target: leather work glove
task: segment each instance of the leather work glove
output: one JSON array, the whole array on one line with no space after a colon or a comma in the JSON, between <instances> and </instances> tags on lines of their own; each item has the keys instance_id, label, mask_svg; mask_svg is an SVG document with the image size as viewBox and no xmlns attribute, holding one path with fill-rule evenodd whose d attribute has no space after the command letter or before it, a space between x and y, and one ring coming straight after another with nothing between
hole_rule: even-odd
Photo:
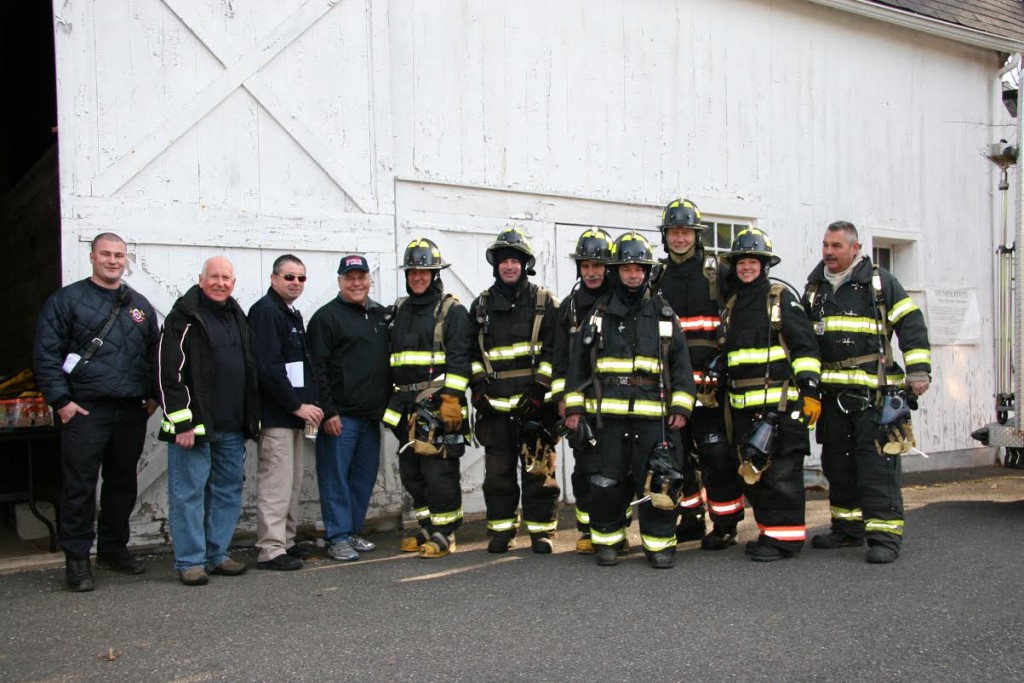
<instances>
[{"instance_id":1,"label":"leather work glove","mask_svg":"<svg viewBox=\"0 0 1024 683\"><path fill-rule=\"evenodd\" d=\"M447 433L457 433L462 425L462 411L461 406L457 397L452 395L442 394L440 397L440 404L438 413L445 425Z\"/></svg>"},{"instance_id":2,"label":"leather work glove","mask_svg":"<svg viewBox=\"0 0 1024 683\"><path fill-rule=\"evenodd\" d=\"M522 420L528 420L532 418L539 412L542 405L544 396L548 390L544 386L534 383L529 386L523 393L513 411L518 418Z\"/></svg>"},{"instance_id":3,"label":"leather work glove","mask_svg":"<svg viewBox=\"0 0 1024 683\"><path fill-rule=\"evenodd\" d=\"M819 399L811 396L803 396L803 401L802 414L807 417L807 423L809 428L814 427L821 415L822 407Z\"/></svg>"},{"instance_id":4,"label":"leather work glove","mask_svg":"<svg viewBox=\"0 0 1024 683\"><path fill-rule=\"evenodd\" d=\"M487 395L481 389L480 391L474 390L472 392L472 403L476 413L480 416L489 416L494 414L497 412L492 405Z\"/></svg>"}]
</instances>

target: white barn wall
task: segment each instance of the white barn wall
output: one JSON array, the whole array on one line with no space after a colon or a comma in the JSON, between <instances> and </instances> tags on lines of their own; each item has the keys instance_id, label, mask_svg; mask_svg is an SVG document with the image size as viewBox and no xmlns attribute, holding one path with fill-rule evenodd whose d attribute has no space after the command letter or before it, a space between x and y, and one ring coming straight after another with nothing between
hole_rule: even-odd
<instances>
[{"instance_id":1,"label":"white barn wall","mask_svg":"<svg viewBox=\"0 0 1024 683\"><path fill-rule=\"evenodd\" d=\"M363 251L376 266L374 298L389 303L402 288L395 256L412 234L434 234L454 266L445 280L467 303L491 278L482 250L497 229L511 221L526 226L539 250L539 279L564 295L569 287L563 243L579 223L651 228L664 201L685 192L710 216L751 219L772 234L784 259L777 273L798 285L817 259L822 228L837 217L856 221L869 244L873 233L917 239L917 288L977 285L985 340L991 327L992 173L978 150L1009 131L994 134L991 80L997 66L994 55L795 0L733 0L516 2L377 0L258 1L228 4L207 0L114 0L102 3L55 3L64 277L66 283L88 274L87 241L101 230L114 230L129 240L132 259L126 279L148 296L162 315L194 280L204 257L225 252L235 261L239 279L236 295L246 309L263 293L272 258L289 250L305 260L311 277L299 306L307 317L335 294L336 258L345 251ZM918 428L924 450L943 451L971 447L968 432L991 417L992 349L988 342L976 346L935 348L936 385L923 404ZM137 541L159 541L166 530L165 450L153 437L140 465L140 508L133 523ZM398 515L402 495L390 436L370 516ZM471 456L466 463L467 510L479 511L480 462ZM307 521L318 519L312 466L302 510ZM254 462L249 463L243 528L252 529Z\"/></svg>"}]
</instances>

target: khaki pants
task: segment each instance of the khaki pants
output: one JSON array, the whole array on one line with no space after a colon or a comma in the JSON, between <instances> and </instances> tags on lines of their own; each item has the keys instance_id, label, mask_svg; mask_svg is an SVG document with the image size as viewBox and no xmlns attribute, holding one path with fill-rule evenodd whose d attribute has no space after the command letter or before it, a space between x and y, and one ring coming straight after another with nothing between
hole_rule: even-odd
<instances>
[{"instance_id":1,"label":"khaki pants","mask_svg":"<svg viewBox=\"0 0 1024 683\"><path fill-rule=\"evenodd\" d=\"M257 535L258 561L268 561L284 553L294 542L296 532L299 495L303 479L304 441L304 429L266 428L261 433L258 444L257 495Z\"/></svg>"}]
</instances>

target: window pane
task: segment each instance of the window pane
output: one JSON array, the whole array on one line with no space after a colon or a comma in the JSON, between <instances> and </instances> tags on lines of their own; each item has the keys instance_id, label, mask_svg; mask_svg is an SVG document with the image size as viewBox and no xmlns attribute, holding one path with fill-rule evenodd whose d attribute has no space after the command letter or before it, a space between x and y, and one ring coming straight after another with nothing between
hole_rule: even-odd
<instances>
[{"instance_id":1,"label":"window pane","mask_svg":"<svg viewBox=\"0 0 1024 683\"><path fill-rule=\"evenodd\" d=\"M731 225L727 223L716 224L717 242L718 248L721 250L728 250L731 246L733 238Z\"/></svg>"},{"instance_id":2,"label":"window pane","mask_svg":"<svg viewBox=\"0 0 1024 683\"><path fill-rule=\"evenodd\" d=\"M880 267L892 273L892 252L890 247L875 247L873 250L873 261Z\"/></svg>"}]
</instances>

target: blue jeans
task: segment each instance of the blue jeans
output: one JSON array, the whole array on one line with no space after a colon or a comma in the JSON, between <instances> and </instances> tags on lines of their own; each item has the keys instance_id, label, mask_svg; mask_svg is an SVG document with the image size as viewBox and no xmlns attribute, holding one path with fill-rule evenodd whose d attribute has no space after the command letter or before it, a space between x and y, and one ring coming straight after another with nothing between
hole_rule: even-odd
<instances>
[{"instance_id":1,"label":"blue jeans","mask_svg":"<svg viewBox=\"0 0 1024 683\"><path fill-rule=\"evenodd\" d=\"M209 572L229 557L227 551L240 516L245 457L244 438L241 432L220 432L215 435L218 441L198 444L191 449L185 449L172 442L168 444L169 519L175 558L175 569L181 571L194 566L205 566Z\"/></svg>"},{"instance_id":2,"label":"blue jeans","mask_svg":"<svg viewBox=\"0 0 1024 683\"><path fill-rule=\"evenodd\" d=\"M324 538L329 544L345 540L353 533L361 531L379 468L380 454L380 427L377 421L351 417L341 417L342 431L339 437L331 437L321 430L316 441L316 466L321 509L325 530Z\"/></svg>"}]
</instances>

